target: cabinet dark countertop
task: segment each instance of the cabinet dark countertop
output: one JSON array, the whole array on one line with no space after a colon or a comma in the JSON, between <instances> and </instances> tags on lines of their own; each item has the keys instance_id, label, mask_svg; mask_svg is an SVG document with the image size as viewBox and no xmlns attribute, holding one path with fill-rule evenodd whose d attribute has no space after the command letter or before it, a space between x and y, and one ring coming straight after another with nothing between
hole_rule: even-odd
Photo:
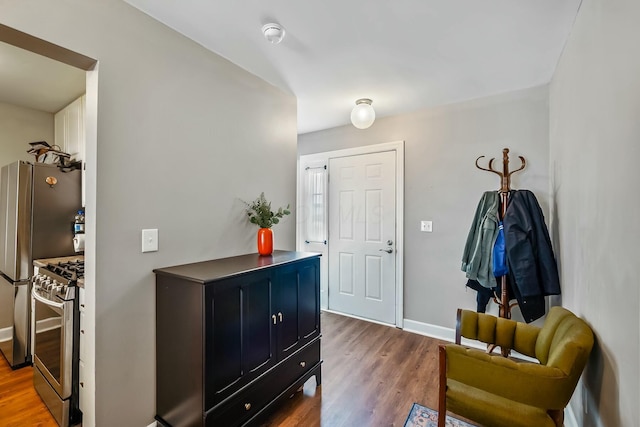
<instances>
[{"instance_id":1,"label":"cabinet dark countertop","mask_svg":"<svg viewBox=\"0 0 640 427\"><path fill-rule=\"evenodd\" d=\"M155 269L152 271L157 274L171 276L183 279L189 281L203 284L228 278L249 272L310 258L322 256L320 253L299 252L277 250L270 256L261 256L256 253L187 264Z\"/></svg>"}]
</instances>

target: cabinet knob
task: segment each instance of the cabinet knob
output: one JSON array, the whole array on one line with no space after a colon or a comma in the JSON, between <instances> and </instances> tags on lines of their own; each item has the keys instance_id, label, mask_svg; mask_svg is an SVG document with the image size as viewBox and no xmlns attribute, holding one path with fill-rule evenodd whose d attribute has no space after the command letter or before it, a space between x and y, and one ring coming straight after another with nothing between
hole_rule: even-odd
<instances>
[{"instance_id":1,"label":"cabinet knob","mask_svg":"<svg viewBox=\"0 0 640 427\"><path fill-rule=\"evenodd\" d=\"M84 330L80 330L80 331L83 335L85 332Z\"/></svg>"},{"instance_id":2,"label":"cabinet knob","mask_svg":"<svg viewBox=\"0 0 640 427\"><path fill-rule=\"evenodd\" d=\"M282 312L280 312L278 313L279 321L282 322L283 320L283 316Z\"/></svg>"},{"instance_id":3,"label":"cabinet knob","mask_svg":"<svg viewBox=\"0 0 640 427\"><path fill-rule=\"evenodd\" d=\"M277 324L277 319L275 314L273 315L272 316L272 320L274 325Z\"/></svg>"},{"instance_id":4,"label":"cabinet knob","mask_svg":"<svg viewBox=\"0 0 640 427\"><path fill-rule=\"evenodd\" d=\"M249 403L245 403L244 408L245 406L245 410L249 411L251 408L251 404Z\"/></svg>"},{"instance_id":5,"label":"cabinet knob","mask_svg":"<svg viewBox=\"0 0 640 427\"><path fill-rule=\"evenodd\" d=\"M306 365L306 362L305 361L301 361L300 364L300 365L303 369Z\"/></svg>"},{"instance_id":6,"label":"cabinet knob","mask_svg":"<svg viewBox=\"0 0 640 427\"><path fill-rule=\"evenodd\" d=\"M84 387L84 382L80 382L79 385L82 387Z\"/></svg>"}]
</instances>

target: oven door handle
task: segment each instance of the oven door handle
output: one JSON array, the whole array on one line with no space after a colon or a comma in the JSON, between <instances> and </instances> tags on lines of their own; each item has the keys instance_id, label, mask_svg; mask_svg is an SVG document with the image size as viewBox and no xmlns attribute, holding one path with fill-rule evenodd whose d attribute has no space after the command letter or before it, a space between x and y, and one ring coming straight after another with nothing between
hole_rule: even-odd
<instances>
[{"instance_id":1,"label":"oven door handle","mask_svg":"<svg viewBox=\"0 0 640 427\"><path fill-rule=\"evenodd\" d=\"M60 309L64 309L64 303L57 303L43 297L39 295L35 289L32 290L32 295L35 299L44 304L50 306Z\"/></svg>"}]
</instances>

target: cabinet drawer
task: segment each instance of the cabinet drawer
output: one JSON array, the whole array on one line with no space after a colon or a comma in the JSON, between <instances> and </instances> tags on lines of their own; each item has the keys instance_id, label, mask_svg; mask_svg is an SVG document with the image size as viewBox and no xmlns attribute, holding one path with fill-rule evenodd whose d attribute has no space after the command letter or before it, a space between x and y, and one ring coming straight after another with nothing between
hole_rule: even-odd
<instances>
[{"instance_id":1,"label":"cabinet drawer","mask_svg":"<svg viewBox=\"0 0 640 427\"><path fill-rule=\"evenodd\" d=\"M205 416L205 427L232 427L239 426L259 411L271 401L279 392L277 388L267 377L259 380L253 385L238 393L237 397L233 397L229 402L220 405Z\"/></svg>"},{"instance_id":2,"label":"cabinet drawer","mask_svg":"<svg viewBox=\"0 0 640 427\"><path fill-rule=\"evenodd\" d=\"M318 339L294 354L284 361L275 369L273 381L277 383L280 390L283 390L292 384L317 364L320 360L320 340Z\"/></svg>"},{"instance_id":3,"label":"cabinet drawer","mask_svg":"<svg viewBox=\"0 0 640 427\"><path fill-rule=\"evenodd\" d=\"M218 406L206 416L205 426L210 427L229 427L241 425L272 401L281 393L312 368L320 361L320 339L316 341L290 357L260 378L246 389L238 393L238 397L233 397L231 401Z\"/></svg>"}]
</instances>

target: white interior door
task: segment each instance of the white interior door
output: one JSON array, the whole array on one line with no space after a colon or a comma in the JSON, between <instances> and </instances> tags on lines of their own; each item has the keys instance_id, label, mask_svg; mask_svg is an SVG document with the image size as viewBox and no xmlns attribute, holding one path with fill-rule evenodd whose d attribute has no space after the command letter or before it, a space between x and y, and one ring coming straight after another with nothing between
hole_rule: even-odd
<instances>
[{"instance_id":1,"label":"white interior door","mask_svg":"<svg viewBox=\"0 0 640 427\"><path fill-rule=\"evenodd\" d=\"M381 152L329 159L329 290L328 301L329 309L390 324L396 324L396 151Z\"/></svg>"}]
</instances>

